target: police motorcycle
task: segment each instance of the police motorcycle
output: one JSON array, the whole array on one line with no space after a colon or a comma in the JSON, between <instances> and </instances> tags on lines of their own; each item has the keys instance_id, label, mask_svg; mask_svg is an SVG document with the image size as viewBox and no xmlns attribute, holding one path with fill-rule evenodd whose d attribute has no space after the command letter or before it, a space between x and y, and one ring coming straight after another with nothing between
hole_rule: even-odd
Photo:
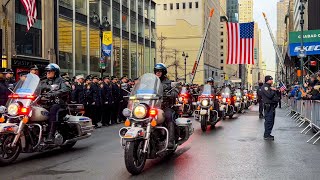
<instances>
[{"instance_id":1,"label":"police motorcycle","mask_svg":"<svg viewBox=\"0 0 320 180\"><path fill-rule=\"evenodd\" d=\"M91 119L83 116L68 115L67 113L62 113L58 115L64 120L59 123L55 134L54 143L47 144L44 137L49 131L48 124L49 112L38 103L44 96L40 94L40 88L38 88L40 80L38 76L33 74L28 74L26 79L18 82L9 98L6 106L0 106L0 112L1 116L0 121L0 165L6 165L15 161L20 153L27 153L40 152L59 147L63 149L70 149L75 145L77 141L90 137L93 130Z\"/></svg>"},{"instance_id":2,"label":"police motorcycle","mask_svg":"<svg viewBox=\"0 0 320 180\"><path fill-rule=\"evenodd\" d=\"M129 101L128 108L123 110L123 115L128 118L125 122L126 127L120 128L119 135L121 139L121 144L124 149L124 158L126 167L129 172L134 175L140 174L143 170L145 165L146 159L153 159L174 153L177 147L187 141L193 133L192 120L185 118L178 118L177 113L174 118L175 128L175 145L173 149L168 149L169 135L168 129L164 126L165 122L165 118L164 111L161 106L163 99L171 97L168 94L172 89L169 92L163 93L163 88L160 80L156 75L149 73L143 75L139 78L138 82L134 87L129 97Z\"/></svg>"},{"instance_id":3,"label":"police motorcycle","mask_svg":"<svg viewBox=\"0 0 320 180\"><path fill-rule=\"evenodd\" d=\"M247 90L243 90L243 99L242 97L244 105L244 109L248 109L250 105L249 95Z\"/></svg>"},{"instance_id":4,"label":"police motorcycle","mask_svg":"<svg viewBox=\"0 0 320 180\"><path fill-rule=\"evenodd\" d=\"M212 86L208 84L204 85L204 86L200 96L199 96L197 104L198 105L199 113L199 120L201 124L201 128L204 133L207 129L207 126L210 125L212 126L210 127L214 127L216 123L220 120L218 116L218 111L214 109L214 101L215 95Z\"/></svg>"},{"instance_id":5,"label":"police motorcycle","mask_svg":"<svg viewBox=\"0 0 320 180\"><path fill-rule=\"evenodd\" d=\"M257 91L253 91L252 97L254 105L257 105L258 104L257 95Z\"/></svg>"},{"instance_id":6,"label":"police motorcycle","mask_svg":"<svg viewBox=\"0 0 320 180\"><path fill-rule=\"evenodd\" d=\"M192 104L192 99L191 95L188 91L186 87L182 87L178 98L177 99L177 104L179 104L181 105L179 109L179 113L178 113L180 116L181 117L185 114L189 115L187 116L192 116L194 109L193 105Z\"/></svg>"},{"instance_id":7,"label":"police motorcycle","mask_svg":"<svg viewBox=\"0 0 320 180\"><path fill-rule=\"evenodd\" d=\"M245 103L243 101L243 97L242 93L240 89L236 89L235 92L234 100L235 102L235 111L238 113L243 113L245 108Z\"/></svg>"},{"instance_id":8,"label":"police motorcycle","mask_svg":"<svg viewBox=\"0 0 320 180\"><path fill-rule=\"evenodd\" d=\"M225 119L226 119L226 116L229 116L230 120L232 118L235 113L235 105L234 98L232 96L231 90L227 87L225 87L221 89L220 94L216 97L218 98L220 102L220 106L219 109L222 113L222 118Z\"/></svg>"}]
</instances>

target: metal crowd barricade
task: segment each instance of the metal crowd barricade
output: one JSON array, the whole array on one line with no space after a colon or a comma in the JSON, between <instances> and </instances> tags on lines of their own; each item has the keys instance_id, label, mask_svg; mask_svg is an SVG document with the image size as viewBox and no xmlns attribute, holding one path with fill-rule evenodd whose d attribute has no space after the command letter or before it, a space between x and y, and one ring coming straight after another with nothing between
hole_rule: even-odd
<instances>
[{"instance_id":1,"label":"metal crowd barricade","mask_svg":"<svg viewBox=\"0 0 320 180\"><path fill-rule=\"evenodd\" d=\"M312 143L315 144L320 138L320 101L304 100L297 100L294 98L291 98L285 97L281 100L286 104L287 108L287 114L285 115L289 116L299 124L296 125L300 127L306 123L309 125L300 132L306 134L312 129L313 129L317 132L306 142L309 142L315 138L317 137L317 139Z\"/></svg>"}]
</instances>

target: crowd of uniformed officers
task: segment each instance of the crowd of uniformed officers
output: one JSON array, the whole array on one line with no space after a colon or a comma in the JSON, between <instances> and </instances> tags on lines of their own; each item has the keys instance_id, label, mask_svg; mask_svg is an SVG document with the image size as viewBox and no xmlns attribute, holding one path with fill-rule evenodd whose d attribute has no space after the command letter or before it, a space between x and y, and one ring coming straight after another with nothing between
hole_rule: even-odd
<instances>
[{"instance_id":1,"label":"crowd of uniformed officers","mask_svg":"<svg viewBox=\"0 0 320 180\"><path fill-rule=\"evenodd\" d=\"M98 128L100 123L104 126L107 126L120 123L125 121L125 118L122 114L122 110L127 107L127 101L124 97L128 95L131 89L134 85L134 81L130 80L125 76L118 80L118 78L114 76L106 76L102 78L95 76L90 75L86 77L79 75L74 78L72 84L71 103L78 104L83 104L85 108L85 115L91 118L95 127Z\"/></svg>"}]
</instances>

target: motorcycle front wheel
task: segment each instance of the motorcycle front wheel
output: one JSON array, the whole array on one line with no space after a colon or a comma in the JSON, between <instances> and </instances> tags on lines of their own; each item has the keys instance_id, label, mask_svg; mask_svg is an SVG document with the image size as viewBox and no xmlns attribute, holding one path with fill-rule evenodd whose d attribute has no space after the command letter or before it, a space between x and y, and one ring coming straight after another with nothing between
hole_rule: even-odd
<instances>
[{"instance_id":1,"label":"motorcycle front wheel","mask_svg":"<svg viewBox=\"0 0 320 180\"><path fill-rule=\"evenodd\" d=\"M126 143L124 157L125 155L125 164L128 171L130 173L133 175L137 175L141 173L144 168L146 160L146 154L143 153L143 149L144 141L142 140L138 140L134 141L131 141Z\"/></svg>"},{"instance_id":2,"label":"motorcycle front wheel","mask_svg":"<svg viewBox=\"0 0 320 180\"><path fill-rule=\"evenodd\" d=\"M207 120L208 116L202 115L200 116L201 128L204 133L207 129Z\"/></svg>"},{"instance_id":3,"label":"motorcycle front wheel","mask_svg":"<svg viewBox=\"0 0 320 180\"><path fill-rule=\"evenodd\" d=\"M16 160L19 155L21 151L21 146L20 139L17 143L15 147L10 147L14 139L15 135L13 134L9 134L7 135L1 135L0 138L0 165L2 166L10 164Z\"/></svg>"}]
</instances>

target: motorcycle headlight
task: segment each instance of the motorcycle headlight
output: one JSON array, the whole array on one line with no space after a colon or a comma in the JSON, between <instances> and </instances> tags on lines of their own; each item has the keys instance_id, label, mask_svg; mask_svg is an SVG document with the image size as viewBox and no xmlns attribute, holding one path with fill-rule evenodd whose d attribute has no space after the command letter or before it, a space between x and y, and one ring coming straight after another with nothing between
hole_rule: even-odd
<instances>
[{"instance_id":1,"label":"motorcycle headlight","mask_svg":"<svg viewBox=\"0 0 320 180\"><path fill-rule=\"evenodd\" d=\"M240 99L241 98L237 97L237 101L240 101Z\"/></svg>"},{"instance_id":2,"label":"motorcycle headlight","mask_svg":"<svg viewBox=\"0 0 320 180\"><path fill-rule=\"evenodd\" d=\"M247 97L246 96L243 97L246 101Z\"/></svg>"},{"instance_id":3,"label":"motorcycle headlight","mask_svg":"<svg viewBox=\"0 0 320 180\"><path fill-rule=\"evenodd\" d=\"M182 97L178 97L180 98L178 99L180 102L184 100L183 99Z\"/></svg>"},{"instance_id":4,"label":"motorcycle headlight","mask_svg":"<svg viewBox=\"0 0 320 180\"><path fill-rule=\"evenodd\" d=\"M8 114L12 116L14 116L18 114L19 106L18 104L14 103L12 105L11 103L8 107Z\"/></svg>"},{"instance_id":5,"label":"motorcycle headlight","mask_svg":"<svg viewBox=\"0 0 320 180\"><path fill-rule=\"evenodd\" d=\"M142 105L139 105L135 107L133 113L133 114L136 118L141 119L145 118L147 114L147 109L146 107Z\"/></svg>"},{"instance_id":6,"label":"motorcycle headlight","mask_svg":"<svg viewBox=\"0 0 320 180\"><path fill-rule=\"evenodd\" d=\"M226 103L226 98L223 98L222 101L224 103Z\"/></svg>"},{"instance_id":7,"label":"motorcycle headlight","mask_svg":"<svg viewBox=\"0 0 320 180\"><path fill-rule=\"evenodd\" d=\"M203 99L205 100L202 100L201 104L203 105L201 106L208 106L209 102L207 99Z\"/></svg>"}]
</instances>

